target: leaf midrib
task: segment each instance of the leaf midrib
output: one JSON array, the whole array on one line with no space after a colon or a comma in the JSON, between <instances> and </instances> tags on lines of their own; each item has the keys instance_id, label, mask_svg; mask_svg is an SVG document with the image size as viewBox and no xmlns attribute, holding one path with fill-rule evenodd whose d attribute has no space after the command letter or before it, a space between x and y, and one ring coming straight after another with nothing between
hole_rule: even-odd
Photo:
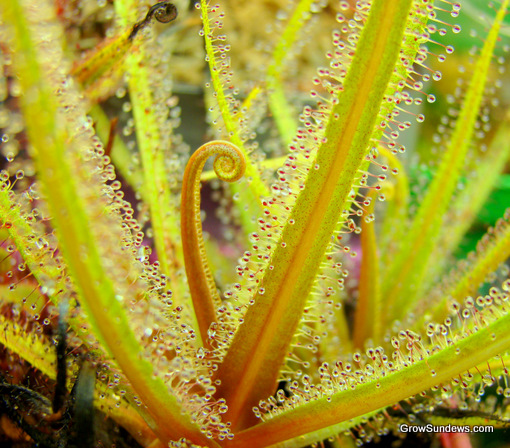
<instances>
[{"instance_id":1,"label":"leaf midrib","mask_svg":"<svg viewBox=\"0 0 510 448\"><path fill-rule=\"evenodd\" d=\"M370 55L365 57L347 79L339 103L333 107L332 116L339 112L341 125L330 121L326 134L328 140L319 151L317 163L325 169L314 170L313 163L305 188L298 198L290 218L296 222L293 226L286 226L271 260L274 270L266 270L262 285L266 290L264 295L257 294L256 303L248 311L244 323L239 329L218 373L223 385L219 389L219 396L226 397L229 407L229 418L236 421L244 408L250 410L259 400L272 393L288 345L297 326L307 297L331 235L343 210L357 170L363 160L387 81L393 72L394 60L390 70L381 61L388 57L386 48L395 26L398 4L404 4L409 11L411 2L402 0L398 2L385 2L384 9L379 15L377 38L372 40ZM401 24L401 32L398 36L397 51L394 42L392 55L396 60L405 24ZM280 246L282 240L288 245L285 249ZM377 101L368 101L372 96ZM329 172L325 177L323 171Z\"/></svg>"}]
</instances>

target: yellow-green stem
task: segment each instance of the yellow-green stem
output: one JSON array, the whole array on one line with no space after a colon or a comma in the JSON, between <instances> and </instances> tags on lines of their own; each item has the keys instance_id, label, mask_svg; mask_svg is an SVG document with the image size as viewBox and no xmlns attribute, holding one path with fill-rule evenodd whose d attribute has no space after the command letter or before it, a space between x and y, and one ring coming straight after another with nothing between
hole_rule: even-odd
<instances>
[{"instance_id":1,"label":"yellow-green stem","mask_svg":"<svg viewBox=\"0 0 510 448\"><path fill-rule=\"evenodd\" d=\"M220 74L222 70L222 65L216 56L217 53L213 43L214 35L210 24L208 0L201 0L200 5L201 5L203 29L206 53L210 70L212 85L218 106L225 128L224 136L241 150L246 160L246 170L245 177L250 180L248 183L248 189L242 188L235 184L231 185L232 193L240 196L240 202L246 205L247 210L243 207L239 209L241 222L246 235L257 230L254 219L261 212L261 198L269 195L269 189L263 181L257 168L251 161L241 136L241 131L240 121L241 115L238 110L236 116L232 112L232 101L228 99L225 91L224 82Z\"/></svg>"},{"instance_id":2,"label":"yellow-green stem","mask_svg":"<svg viewBox=\"0 0 510 448\"><path fill-rule=\"evenodd\" d=\"M169 144L163 138L160 128L163 124L154 109L155 100L152 89L151 71L147 64L151 57L148 41L142 41L137 52L130 54L126 57L125 66L129 76L128 81L130 97L134 117L136 124L136 132L138 147L140 153L144 176L143 190L149 206L151 218L151 223L157 255L162 273L169 276L174 288L181 284L178 272L183 262L183 256L179 243L179 232L177 214L175 209L178 205L172 202L171 190L169 182L169 174L166 170L165 156L163 144ZM135 23L139 4L136 0L115 0L114 4L123 26L128 27ZM185 296L184 291L180 290L174 293L174 301L183 300Z\"/></svg>"},{"instance_id":3,"label":"yellow-green stem","mask_svg":"<svg viewBox=\"0 0 510 448\"><path fill-rule=\"evenodd\" d=\"M286 98L281 77L282 69L286 58L291 50L293 45L298 38L299 32L306 22L306 14L311 18L310 8L315 0L300 0L293 12L273 52L272 62L268 68L266 77L269 99L269 105L284 145L290 144L297 130L297 122L292 112L291 107Z\"/></svg>"},{"instance_id":4,"label":"yellow-green stem","mask_svg":"<svg viewBox=\"0 0 510 448\"><path fill-rule=\"evenodd\" d=\"M381 333L381 327L379 317L382 306L380 293L379 262L375 229L375 223L371 217L374 211L375 194L370 194L371 203L366 209L364 217L362 221L361 243L362 257L360 269L359 286L359 293L357 301L354 322L353 344L356 349L363 349L365 341L372 337L374 341L378 341Z\"/></svg>"}]
</instances>

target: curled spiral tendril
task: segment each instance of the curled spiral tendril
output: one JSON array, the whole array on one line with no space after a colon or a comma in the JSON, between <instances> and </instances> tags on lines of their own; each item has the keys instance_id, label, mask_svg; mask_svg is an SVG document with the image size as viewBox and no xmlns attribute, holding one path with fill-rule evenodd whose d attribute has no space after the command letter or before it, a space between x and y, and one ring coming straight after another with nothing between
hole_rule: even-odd
<instances>
[{"instance_id":1,"label":"curled spiral tendril","mask_svg":"<svg viewBox=\"0 0 510 448\"><path fill-rule=\"evenodd\" d=\"M246 160L240 149L230 142L217 140L202 145L192 156L188 162L184 173L181 200L181 234L185 268L198 325L203 343L207 346L207 332L212 322L216 321L216 310L221 302L213 276L210 270L204 246L200 213L200 178L204 165L209 157L216 156L213 164L215 172L219 179L229 182L235 182L243 176L246 166Z\"/></svg>"},{"instance_id":2,"label":"curled spiral tendril","mask_svg":"<svg viewBox=\"0 0 510 448\"><path fill-rule=\"evenodd\" d=\"M177 15L177 9L175 5L171 3L167 2L161 2L152 6L149 10L146 16L145 20L149 21L154 17L158 22L163 23L168 23L176 19Z\"/></svg>"},{"instance_id":3,"label":"curled spiral tendril","mask_svg":"<svg viewBox=\"0 0 510 448\"><path fill-rule=\"evenodd\" d=\"M232 152L224 153L217 155L213 163L214 170L219 179L228 182L234 182L240 179L243 175L245 171L246 165L244 157L236 147L236 151Z\"/></svg>"},{"instance_id":4,"label":"curled spiral tendril","mask_svg":"<svg viewBox=\"0 0 510 448\"><path fill-rule=\"evenodd\" d=\"M176 19L178 14L177 7L173 4L169 2L166 1L157 3L150 8L145 17L142 21L138 22L134 25L128 39L133 39L138 33L142 29L151 23L152 19L155 18L158 22L163 23L168 23Z\"/></svg>"}]
</instances>

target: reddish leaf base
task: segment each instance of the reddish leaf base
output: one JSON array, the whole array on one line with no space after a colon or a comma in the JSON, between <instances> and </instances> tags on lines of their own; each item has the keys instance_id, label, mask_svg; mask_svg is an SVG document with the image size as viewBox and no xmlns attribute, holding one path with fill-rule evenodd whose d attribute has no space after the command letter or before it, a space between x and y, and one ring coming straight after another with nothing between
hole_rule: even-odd
<instances>
[{"instance_id":1,"label":"reddish leaf base","mask_svg":"<svg viewBox=\"0 0 510 448\"><path fill-rule=\"evenodd\" d=\"M441 433L439 437L442 448L472 448L470 439L469 434L463 433Z\"/></svg>"}]
</instances>

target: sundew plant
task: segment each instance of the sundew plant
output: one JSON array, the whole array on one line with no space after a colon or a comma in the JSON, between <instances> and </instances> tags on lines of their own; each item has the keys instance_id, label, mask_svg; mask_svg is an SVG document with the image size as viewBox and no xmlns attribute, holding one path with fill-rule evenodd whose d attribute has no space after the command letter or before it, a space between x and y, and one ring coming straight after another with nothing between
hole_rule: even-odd
<instances>
[{"instance_id":1,"label":"sundew plant","mask_svg":"<svg viewBox=\"0 0 510 448\"><path fill-rule=\"evenodd\" d=\"M0 55L1 136L0 211L0 312L2 433L14 440L56 447L68 440L79 446L108 446L104 420L130 434L132 447L256 447L355 446L389 435L404 437L398 425L506 425L510 416L510 326L509 305L510 205L505 167L510 152L505 81L508 1L472 3L441 0L309 0L161 2L138 0L1 0ZM499 214L469 251L465 236L485 211ZM441 435L442 446L469 446L469 437ZM186 112L199 99L206 113Z\"/></svg>"}]
</instances>

